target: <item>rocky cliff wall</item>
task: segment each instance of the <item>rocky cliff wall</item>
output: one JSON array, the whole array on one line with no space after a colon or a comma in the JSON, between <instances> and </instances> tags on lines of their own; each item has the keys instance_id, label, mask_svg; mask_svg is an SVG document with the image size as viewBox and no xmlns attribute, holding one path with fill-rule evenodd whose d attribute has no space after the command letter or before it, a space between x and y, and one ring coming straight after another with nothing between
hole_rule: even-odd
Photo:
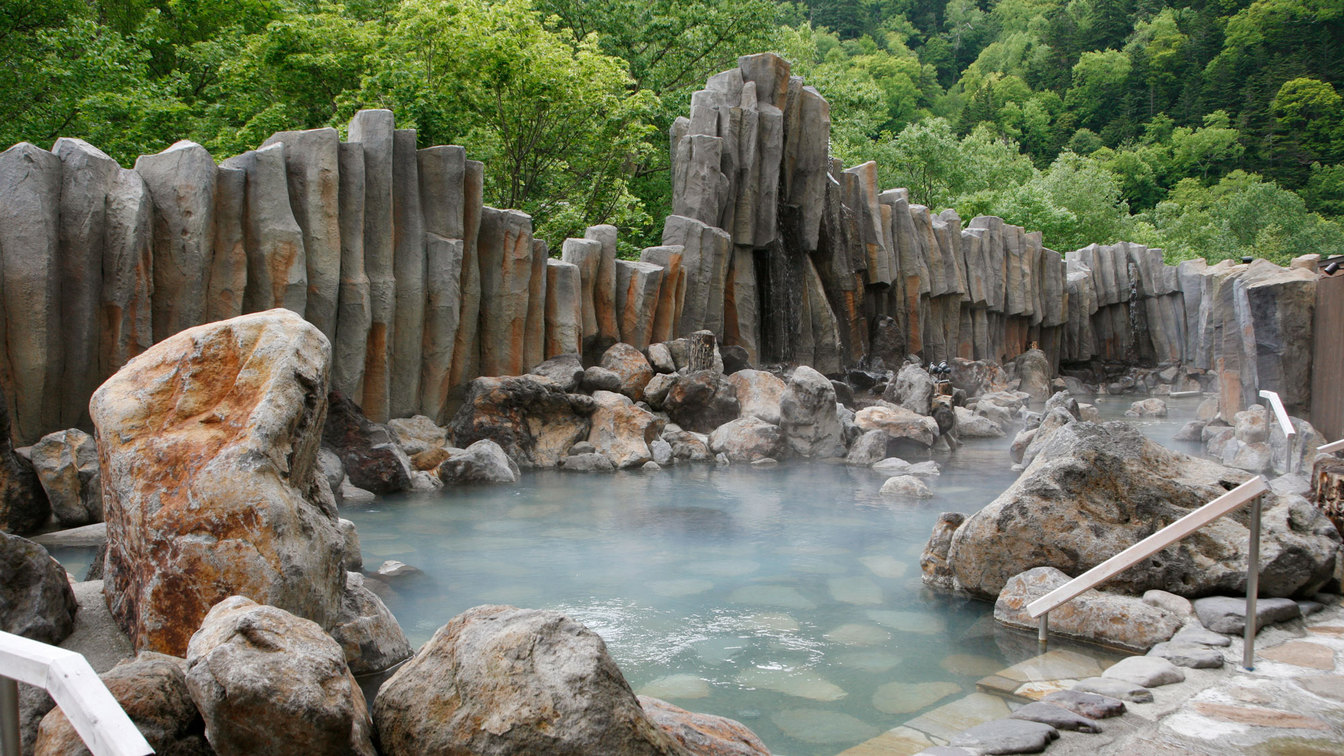
<instances>
[{"instance_id":1,"label":"rocky cliff wall","mask_svg":"<svg viewBox=\"0 0 1344 756\"><path fill-rule=\"evenodd\" d=\"M530 216L482 205L483 165L453 145L417 149L415 130L397 128L391 111L361 111L351 121L345 143L333 128L277 133L256 150L217 163L202 146L182 141L126 170L87 142L61 138L49 152L24 142L0 154L0 377L20 445L60 428L87 424L90 393L130 358L168 336L198 324L279 306L304 314L333 344L332 384L377 420L421 413L443 423L465 384L476 376L517 374L558 353L597 355L618 340L640 347L705 328L746 351L752 362L798 362L832 374L865 358L893 363L910 353L934 362L958 357L1006 362L1036 343L1058 364L1095 360L1176 365L1217 375L1227 417L1254 401L1257 388L1275 388L1296 411L1308 404L1315 273L1264 262L1164 265L1161 250L1125 243L1058 253L1043 246L1041 236L993 217L962 218L911 203L906 189L880 189L875 163L846 167L829 155L829 105L776 55L761 53L710 79L671 132L674 207L657 245L633 261L616 259L616 228L601 225L563 243L558 259L533 235Z\"/></svg>"}]
</instances>

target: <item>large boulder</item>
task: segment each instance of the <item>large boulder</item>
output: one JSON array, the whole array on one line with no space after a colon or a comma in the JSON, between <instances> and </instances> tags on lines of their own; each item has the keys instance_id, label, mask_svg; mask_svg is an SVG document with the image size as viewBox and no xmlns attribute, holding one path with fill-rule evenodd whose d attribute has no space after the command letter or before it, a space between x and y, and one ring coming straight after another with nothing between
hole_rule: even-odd
<instances>
[{"instance_id":1,"label":"large boulder","mask_svg":"<svg viewBox=\"0 0 1344 756\"><path fill-rule=\"evenodd\" d=\"M677 376L663 400L663 407L672 421L687 430L703 433L708 433L739 416L740 408L735 389L719 370L699 370Z\"/></svg>"},{"instance_id":2,"label":"large boulder","mask_svg":"<svg viewBox=\"0 0 1344 756\"><path fill-rule=\"evenodd\" d=\"M746 416L725 424L714 430L709 436L709 449L716 454L725 454L730 461L736 463L749 463L768 458L778 458L784 449L783 436L780 428L753 416Z\"/></svg>"},{"instance_id":3,"label":"large boulder","mask_svg":"<svg viewBox=\"0 0 1344 756\"><path fill-rule=\"evenodd\" d=\"M1069 575L1078 575L1248 479L1249 474L1163 448L1148 440L1129 424L1073 422L1055 430L1037 450L1033 461L1014 484L955 530L947 556L959 587L978 597L995 598L1011 577L1036 566L1054 567ZM1138 595L1149 589L1161 589L1185 596L1244 592L1248 530L1244 507L1116 576L1107 584L1111 590ZM1322 514L1299 496L1266 494L1262 531L1260 589L1263 596L1284 596L1313 593L1329 578L1339 547L1339 535Z\"/></svg>"},{"instance_id":4,"label":"large boulder","mask_svg":"<svg viewBox=\"0 0 1344 756\"><path fill-rule=\"evenodd\" d=\"M58 644L74 631L77 603L63 568L43 547L24 538L0 532L0 615L0 630L50 644Z\"/></svg>"},{"instance_id":5,"label":"large boulder","mask_svg":"<svg viewBox=\"0 0 1344 756\"><path fill-rule=\"evenodd\" d=\"M540 467L555 467L573 444L588 437L590 427L589 417L596 407L591 398L581 394L568 393L553 381L535 376L477 378L468 385L464 401L449 426L455 446L466 447L485 438L495 442L518 464Z\"/></svg>"},{"instance_id":6,"label":"large boulder","mask_svg":"<svg viewBox=\"0 0 1344 756\"><path fill-rule=\"evenodd\" d=\"M618 342L606 350L598 366L614 373L619 379L619 393L623 394L634 401L641 401L644 397L644 387L653 376L654 370L642 352L630 344Z\"/></svg>"},{"instance_id":7,"label":"large boulder","mask_svg":"<svg viewBox=\"0 0 1344 756\"><path fill-rule=\"evenodd\" d=\"M772 424L780 424L780 405L788 385L777 376L765 371L750 369L743 369L728 376L727 381L733 385L742 416L750 415Z\"/></svg>"},{"instance_id":8,"label":"large boulder","mask_svg":"<svg viewBox=\"0 0 1344 756\"><path fill-rule=\"evenodd\" d=\"M921 415L930 415L932 406L932 401L935 391L935 383L928 371L916 363L905 363L896 375L895 379L889 383L883 395L883 400Z\"/></svg>"},{"instance_id":9,"label":"large boulder","mask_svg":"<svg viewBox=\"0 0 1344 756\"><path fill-rule=\"evenodd\" d=\"M855 423L862 432L877 430L885 432L890 440L906 439L927 447L932 446L939 433L937 422L931 417L924 416L905 408L884 402L879 404L859 410L855 416Z\"/></svg>"},{"instance_id":10,"label":"large boulder","mask_svg":"<svg viewBox=\"0 0 1344 756\"><path fill-rule=\"evenodd\" d=\"M380 688L373 707L382 751L389 756L437 753L466 753L496 756L511 754L552 754L556 756L585 756L589 754L686 754L685 750L649 719L598 635L560 613L501 606L482 606L468 610L445 625Z\"/></svg>"},{"instance_id":11,"label":"large boulder","mask_svg":"<svg viewBox=\"0 0 1344 756\"><path fill-rule=\"evenodd\" d=\"M219 756L262 754L353 754L373 756L372 727L363 693L347 666L342 648L317 625L273 606L260 605L241 596L231 596L212 608L187 648L187 686L205 721L206 738Z\"/></svg>"},{"instance_id":12,"label":"large boulder","mask_svg":"<svg viewBox=\"0 0 1344 756\"><path fill-rule=\"evenodd\" d=\"M1017 375L1020 381L1019 390L1028 394L1032 402L1045 402L1051 395L1050 385L1051 371L1051 364L1047 355L1040 349L1032 348L1013 359Z\"/></svg>"},{"instance_id":13,"label":"large boulder","mask_svg":"<svg viewBox=\"0 0 1344 756\"><path fill-rule=\"evenodd\" d=\"M328 411L323 429L323 442L339 456L352 485L377 494L387 494L406 490L411 487L410 464L386 427L369 421L357 405L339 392L334 390L328 393Z\"/></svg>"},{"instance_id":14,"label":"large boulder","mask_svg":"<svg viewBox=\"0 0 1344 756\"><path fill-rule=\"evenodd\" d=\"M845 454L844 433L837 412L835 391L829 379L812 368L803 365L796 368L788 383L788 387L780 403L781 428L791 452L802 457L837 457Z\"/></svg>"},{"instance_id":15,"label":"large boulder","mask_svg":"<svg viewBox=\"0 0 1344 756\"><path fill-rule=\"evenodd\" d=\"M98 676L156 753L177 756L206 756L213 753L204 736L204 723L187 687L185 659L147 651L126 660ZM34 756L81 756L89 753L77 731L59 708L54 708L42 720L34 749Z\"/></svg>"},{"instance_id":16,"label":"large boulder","mask_svg":"<svg viewBox=\"0 0 1344 756\"><path fill-rule=\"evenodd\" d=\"M12 441L10 415L4 391L0 391L0 531L21 534L30 533L40 528L47 520L52 512L49 501L31 462L15 452Z\"/></svg>"},{"instance_id":17,"label":"large boulder","mask_svg":"<svg viewBox=\"0 0 1344 756\"><path fill-rule=\"evenodd\" d=\"M592 397L597 407L591 418L591 429L588 440L596 450L607 457L618 468L639 467L653 458L648 444L657 439L661 426L657 416L635 405L627 395L598 390Z\"/></svg>"},{"instance_id":18,"label":"large boulder","mask_svg":"<svg viewBox=\"0 0 1344 756\"><path fill-rule=\"evenodd\" d=\"M79 429L69 429L48 434L32 447L30 457L54 513L64 527L75 527L103 521L97 450L93 437Z\"/></svg>"},{"instance_id":19,"label":"large boulder","mask_svg":"<svg viewBox=\"0 0 1344 756\"><path fill-rule=\"evenodd\" d=\"M242 594L330 626L338 616L345 582L344 543L331 493L316 461L327 404L330 345L321 332L290 311L277 309L188 329L162 341L127 364L95 392L90 407L98 441L108 539L104 590L110 609L137 647L180 656L209 608L230 595Z\"/></svg>"},{"instance_id":20,"label":"large boulder","mask_svg":"<svg viewBox=\"0 0 1344 756\"><path fill-rule=\"evenodd\" d=\"M1156 644L1167 641L1182 626L1183 618L1170 611L1147 603L1139 597L1103 592L1094 589L1086 591L1049 613L1049 630L1054 633L1144 654ZM1052 567L1037 567L1010 578L995 602L994 617L1000 623L1021 629L1036 629L1038 622L1027 613L1026 605L1070 581L1069 576Z\"/></svg>"}]
</instances>

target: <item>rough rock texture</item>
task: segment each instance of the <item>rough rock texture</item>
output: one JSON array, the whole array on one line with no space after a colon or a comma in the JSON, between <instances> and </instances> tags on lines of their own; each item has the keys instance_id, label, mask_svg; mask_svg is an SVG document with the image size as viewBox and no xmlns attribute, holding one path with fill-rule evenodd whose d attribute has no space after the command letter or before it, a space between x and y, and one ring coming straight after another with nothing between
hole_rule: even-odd
<instances>
[{"instance_id":1,"label":"rough rock texture","mask_svg":"<svg viewBox=\"0 0 1344 756\"><path fill-rule=\"evenodd\" d=\"M934 588L949 591L955 589L955 575L947 560L953 534L966 518L964 514L953 512L943 512L935 524L931 536L920 557L920 564L924 582Z\"/></svg>"},{"instance_id":2,"label":"rough rock texture","mask_svg":"<svg viewBox=\"0 0 1344 756\"><path fill-rule=\"evenodd\" d=\"M472 608L450 621L380 688L374 707L381 749L390 756L433 753L467 753L495 756L535 753L575 756L591 754L682 754L687 752L648 718L598 636L560 613L498 606Z\"/></svg>"},{"instance_id":3,"label":"rough rock texture","mask_svg":"<svg viewBox=\"0 0 1344 756\"><path fill-rule=\"evenodd\" d=\"M1133 656L1122 659L1104 671L1102 678L1119 680L1147 688L1155 687L1182 682L1185 678L1185 674L1171 662L1165 659L1151 656Z\"/></svg>"},{"instance_id":4,"label":"rough rock texture","mask_svg":"<svg viewBox=\"0 0 1344 756\"><path fill-rule=\"evenodd\" d=\"M672 421L685 429L701 433L710 433L722 425L737 418L740 408L733 386L720 372L710 369L704 369L680 375L669 389L662 405Z\"/></svg>"},{"instance_id":5,"label":"rough rock texture","mask_svg":"<svg viewBox=\"0 0 1344 756\"><path fill-rule=\"evenodd\" d=\"M1246 599L1226 596L1210 596L1193 601L1195 611L1202 625L1215 633L1239 634L1244 630L1246 619ZM1301 615L1300 608L1296 601L1280 598L1266 598L1262 597L1257 600L1256 609L1256 626L1257 632L1266 625L1293 619Z\"/></svg>"},{"instance_id":6,"label":"rough rock texture","mask_svg":"<svg viewBox=\"0 0 1344 756\"><path fill-rule=\"evenodd\" d=\"M341 645L349 670L356 675L382 671L409 657L412 649L404 633L381 599L368 588L361 572L346 572L345 590L342 595L341 612L330 634Z\"/></svg>"},{"instance_id":7,"label":"rough rock texture","mask_svg":"<svg viewBox=\"0 0 1344 756\"><path fill-rule=\"evenodd\" d=\"M601 367L614 373L620 380L618 391L634 401L644 400L644 387L653 376L654 372L648 361L639 349L627 343L618 343L611 346L603 355L600 363Z\"/></svg>"},{"instance_id":8,"label":"rough rock texture","mask_svg":"<svg viewBox=\"0 0 1344 756\"><path fill-rule=\"evenodd\" d=\"M731 462L740 463L748 463L767 458L778 458L785 447L783 435L780 428L753 416L745 416L716 428L709 436L709 448L716 454L724 453Z\"/></svg>"},{"instance_id":9,"label":"rough rock texture","mask_svg":"<svg viewBox=\"0 0 1344 756\"><path fill-rule=\"evenodd\" d=\"M109 607L138 648L182 655L189 638L211 606L229 595L248 595L329 626L337 616L344 582L343 543L332 497L316 463L326 405L330 345L318 330L290 311L274 310L190 329L165 340L133 360L96 392L90 404L99 448L108 539L105 580Z\"/></svg>"},{"instance_id":10,"label":"rough rock texture","mask_svg":"<svg viewBox=\"0 0 1344 756\"><path fill-rule=\"evenodd\" d=\"M102 521L103 517L97 450L93 437L77 428L45 435L32 449L30 455L33 465L55 515L64 527L75 527Z\"/></svg>"},{"instance_id":11,"label":"rough rock texture","mask_svg":"<svg viewBox=\"0 0 1344 756\"><path fill-rule=\"evenodd\" d=\"M154 211L153 320L153 336L158 341L202 322L207 298L208 264L212 257L214 233L213 216L217 166L205 148L190 141L180 141L160 153L137 158L135 170L144 180L153 198Z\"/></svg>"},{"instance_id":12,"label":"rough rock texture","mask_svg":"<svg viewBox=\"0 0 1344 756\"><path fill-rule=\"evenodd\" d=\"M835 457L845 455L843 432L837 413L835 392L830 380L812 368L802 365L797 367L789 380L787 389L780 402L780 426L785 436L788 447L792 453L802 457Z\"/></svg>"},{"instance_id":13,"label":"rough rock texture","mask_svg":"<svg viewBox=\"0 0 1344 756\"><path fill-rule=\"evenodd\" d=\"M448 485L468 483L516 483L521 475L518 466L497 443L489 439L482 439L461 450L451 450L447 459L441 463L438 469L438 475L443 482Z\"/></svg>"},{"instance_id":14,"label":"rough rock texture","mask_svg":"<svg viewBox=\"0 0 1344 756\"><path fill-rule=\"evenodd\" d=\"M30 533L45 524L51 513L51 508L45 491L31 462L14 451L9 411L2 392L0 392L0 531L14 533Z\"/></svg>"},{"instance_id":15,"label":"rough rock texture","mask_svg":"<svg viewBox=\"0 0 1344 756\"><path fill-rule=\"evenodd\" d=\"M933 493L925 483L914 475L896 475L885 481L879 492L883 496L902 498L927 499L933 497Z\"/></svg>"},{"instance_id":16,"label":"rough rock texture","mask_svg":"<svg viewBox=\"0 0 1344 756\"><path fill-rule=\"evenodd\" d=\"M77 607L76 600L62 567L43 547L24 538L0 532L0 573L4 578L0 583L0 630L50 644L58 644L73 632Z\"/></svg>"},{"instance_id":17,"label":"rough rock texture","mask_svg":"<svg viewBox=\"0 0 1344 756\"><path fill-rule=\"evenodd\" d=\"M364 696L348 667L340 647L315 624L272 606L260 605L241 596L231 596L212 608L186 650L188 688L205 721L206 737L219 756L271 753L373 754L372 729Z\"/></svg>"},{"instance_id":18,"label":"rough rock texture","mask_svg":"<svg viewBox=\"0 0 1344 756\"><path fill-rule=\"evenodd\" d=\"M931 446L938 435L938 426L934 419L894 405L885 403L859 410L855 416L855 423L862 431L880 430L886 433L889 439L907 439L926 446Z\"/></svg>"},{"instance_id":19,"label":"rough rock texture","mask_svg":"<svg viewBox=\"0 0 1344 756\"><path fill-rule=\"evenodd\" d=\"M883 400L921 415L930 415L935 386L933 379L927 370L917 364L907 362L900 369L895 378L888 386L883 395Z\"/></svg>"},{"instance_id":20,"label":"rough rock texture","mask_svg":"<svg viewBox=\"0 0 1344 756\"><path fill-rule=\"evenodd\" d=\"M1050 612L1050 630L1055 633L1138 652L1145 652L1156 644L1168 640L1182 625L1182 617L1133 597L1101 592L1094 589L1085 592ZM1033 630L1037 624L1037 619L1030 617L1025 610L1028 604L1067 582L1070 577L1052 567L1037 567L1015 576L1008 581L996 600L994 614L996 621L1014 627Z\"/></svg>"},{"instance_id":21,"label":"rough rock texture","mask_svg":"<svg viewBox=\"0 0 1344 756\"><path fill-rule=\"evenodd\" d=\"M688 751L695 756L769 756L769 750L750 729L736 721L722 717L691 712L656 698L639 696L638 701L651 721L670 735Z\"/></svg>"},{"instance_id":22,"label":"rough rock texture","mask_svg":"<svg viewBox=\"0 0 1344 756\"><path fill-rule=\"evenodd\" d=\"M543 377L552 381L562 390L566 392L573 392L578 388L585 372L577 353L566 353L553 356L530 370L529 374Z\"/></svg>"},{"instance_id":23,"label":"rough rock texture","mask_svg":"<svg viewBox=\"0 0 1344 756\"><path fill-rule=\"evenodd\" d=\"M764 371L749 369L744 369L731 374L726 378L733 387L739 404L741 414L754 416L768 423L780 424L780 404L787 389L787 384L775 375Z\"/></svg>"},{"instance_id":24,"label":"rough rock texture","mask_svg":"<svg viewBox=\"0 0 1344 756\"><path fill-rule=\"evenodd\" d=\"M635 405L628 396L605 391L597 391L592 395L596 408L591 417L591 430L587 439L598 452L606 456L617 467L622 469L640 466L653 459L648 444L658 437L661 428L655 415Z\"/></svg>"},{"instance_id":25,"label":"rough rock texture","mask_svg":"<svg viewBox=\"0 0 1344 756\"><path fill-rule=\"evenodd\" d=\"M187 687L185 659L147 651L114 667L98 676L156 753L172 756L205 756L213 752L204 737L204 723ZM79 735L60 708L55 708L43 718L33 752L35 756L82 756L89 753Z\"/></svg>"},{"instance_id":26,"label":"rough rock texture","mask_svg":"<svg viewBox=\"0 0 1344 756\"><path fill-rule=\"evenodd\" d=\"M1162 448L1123 423L1094 424L1075 421L1055 431L1040 447L1035 460L1011 487L958 528L949 551L949 560L961 587L976 596L997 596L1010 577L1036 566L1050 566L1075 576L1247 479L1245 473ZM1201 531L1117 576L1109 585L1114 591L1138 594L1155 587L1188 596L1244 590L1246 516L1244 509L1204 527ZM1321 514L1298 496L1272 496L1266 503L1262 541L1261 595L1281 596L1314 591L1325 579L1339 547L1338 535Z\"/></svg>"},{"instance_id":27,"label":"rough rock texture","mask_svg":"<svg viewBox=\"0 0 1344 756\"><path fill-rule=\"evenodd\" d=\"M549 380L526 376L501 378L491 377L477 378L469 384L464 401L450 424L454 444L462 448L482 439L494 440L514 462L540 467L554 467L574 443L587 438L590 430L589 417L596 408L591 397L569 393Z\"/></svg>"},{"instance_id":28,"label":"rough rock texture","mask_svg":"<svg viewBox=\"0 0 1344 756\"><path fill-rule=\"evenodd\" d=\"M387 429L368 420L358 406L336 390L328 393L328 411L322 433L323 443L338 455L352 484L360 488L379 494L395 493L410 488L410 473Z\"/></svg>"},{"instance_id":29,"label":"rough rock texture","mask_svg":"<svg viewBox=\"0 0 1344 756\"><path fill-rule=\"evenodd\" d=\"M1017 357L1014 361L1018 377L1020 381L1019 389L1029 394L1032 401L1044 402L1051 396L1050 385L1051 367L1049 357L1039 349L1030 349Z\"/></svg>"}]
</instances>

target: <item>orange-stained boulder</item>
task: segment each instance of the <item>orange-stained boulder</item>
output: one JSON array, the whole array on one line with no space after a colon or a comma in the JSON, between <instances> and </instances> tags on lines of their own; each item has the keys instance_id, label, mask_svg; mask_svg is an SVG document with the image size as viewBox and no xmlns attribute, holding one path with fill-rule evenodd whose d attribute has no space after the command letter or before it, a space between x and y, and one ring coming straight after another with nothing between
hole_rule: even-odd
<instances>
[{"instance_id":1,"label":"orange-stained boulder","mask_svg":"<svg viewBox=\"0 0 1344 756\"><path fill-rule=\"evenodd\" d=\"M320 331L290 311L277 309L192 328L164 340L131 361L96 391L89 405L98 441L108 539L105 593L110 609L137 648L183 656L191 636L212 606L235 593L284 609L330 629L338 618L344 586L343 545L331 492L315 463L327 405L330 344Z\"/></svg>"}]
</instances>

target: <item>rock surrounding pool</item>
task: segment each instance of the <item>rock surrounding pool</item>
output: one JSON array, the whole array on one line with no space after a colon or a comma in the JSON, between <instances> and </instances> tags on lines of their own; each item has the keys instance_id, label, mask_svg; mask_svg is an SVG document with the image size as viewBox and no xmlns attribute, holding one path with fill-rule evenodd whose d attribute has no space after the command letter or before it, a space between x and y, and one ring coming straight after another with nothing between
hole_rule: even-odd
<instances>
[{"instance_id":1,"label":"rock surrounding pool","mask_svg":"<svg viewBox=\"0 0 1344 756\"><path fill-rule=\"evenodd\" d=\"M931 593L921 586L918 558L941 511L975 512L1013 482L1007 439L971 440L954 455L937 455L943 475L929 480L934 499L888 499L877 494L885 478L871 470L818 463L787 463L771 469L685 465L662 471L591 475L531 471L518 486L456 488L430 494L399 495L341 511L358 526L367 569L393 558L421 568L425 574L400 579L386 601L416 646L452 617L475 605L493 603L562 610L600 634L636 692L663 698L689 709L733 717L750 726L776 754L835 754L975 686L975 681L1036 652L1034 638L995 627L991 605ZM1170 418L1134 421L1151 437L1166 445L1200 400L1170 400ZM1098 406L1107 419L1122 416L1130 400L1110 399Z\"/></svg>"}]
</instances>

